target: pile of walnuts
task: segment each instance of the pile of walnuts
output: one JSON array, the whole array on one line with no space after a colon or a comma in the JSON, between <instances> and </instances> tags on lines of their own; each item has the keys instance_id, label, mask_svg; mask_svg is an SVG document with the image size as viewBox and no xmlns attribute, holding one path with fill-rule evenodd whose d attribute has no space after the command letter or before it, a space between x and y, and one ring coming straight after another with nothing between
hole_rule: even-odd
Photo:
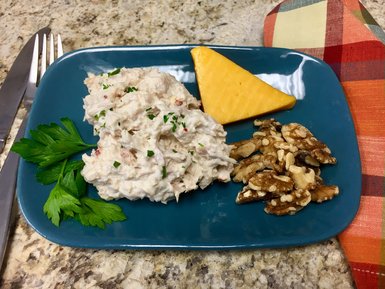
<instances>
[{"instance_id":1,"label":"pile of walnuts","mask_svg":"<svg viewBox=\"0 0 385 289\"><path fill-rule=\"evenodd\" d=\"M265 212L271 214L279 215L294 214L306 206L312 201L320 203L331 199L339 193L339 188L334 185L327 185L322 181L320 166L326 164L335 164L336 160L332 155L330 149L323 143L314 137L308 129L297 123L291 123L284 125L273 119L255 120L254 125L260 128L254 133L252 138L234 143L230 156L238 161L232 173L233 180L246 184L236 198L236 203L240 204L257 201L266 201Z\"/></svg>"}]
</instances>

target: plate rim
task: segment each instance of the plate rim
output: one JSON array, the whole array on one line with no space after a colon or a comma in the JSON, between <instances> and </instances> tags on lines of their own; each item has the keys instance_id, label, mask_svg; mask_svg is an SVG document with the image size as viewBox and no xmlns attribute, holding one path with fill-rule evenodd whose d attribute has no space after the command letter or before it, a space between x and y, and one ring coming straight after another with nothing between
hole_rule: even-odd
<instances>
[{"instance_id":1,"label":"plate rim","mask_svg":"<svg viewBox=\"0 0 385 289\"><path fill-rule=\"evenodd\" d=\"M331 67L321 59L297 50L277 47L249 46L215 45L193 44L164 44L160 45L145 45L123 46L100 46L83 48L71 51L66 53L49 66L46 72L47 76L61 61L78 54L92 52L132 51L145 50L143 51L189 49L199 46L204 46L212 48L235 50L272 50L284 52L295 52L301 55L304 55L313 59L325 66L334 76L341 87L345 103L348 109L350 119L354 133L355 139L354 147L359 161L357 170L361 173L358 181L360 193L358 199L355 209L340 227L332 232L328 232L321 234L316 238L309 236L303 237L301 241L296 241L292 240L283 244L282 241L266 244L262 241L253 243L228 245L193 245L189 244L183 245L176 244L172 245L158 244L147 244L143 245L137 244L125 244L105 243L96 246L87 243L83 244L74 244L60 238L56 238L55 234L47 234L37 226L31 222L26 213L22 198L20 198L20 185L17 186L17 196L19 208L28 224L39 234L48 240L60 245L78 248L107 249L137 249L141 250L146 249L150 250L159 249L188 250L222 250L264 248L282 248L308 245L324 241L334 237L346 229L353 220L359 210L361 197L362 175L362 168L360 152L358 144L356 129L350 108L340 82ZM18 173L18 184L22 183L21 177L21 173L24 167L25 161L21 160L19 164ZM29 132L31 123L28 118L26 136ZM30 114L32 114L36 106L33 105Z\"/></svg>"}]
</instances>

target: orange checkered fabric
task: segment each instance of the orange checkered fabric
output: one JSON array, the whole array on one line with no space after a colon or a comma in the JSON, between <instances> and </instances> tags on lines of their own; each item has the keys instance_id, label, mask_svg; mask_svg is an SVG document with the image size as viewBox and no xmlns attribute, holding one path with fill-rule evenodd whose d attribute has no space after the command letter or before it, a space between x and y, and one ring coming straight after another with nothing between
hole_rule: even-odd
<instances>
[{"instance_id":1,"label":"orange checkered fabric","mask_svg":"<svg viewBox=\"0 0 385 289\"><path fill-rule=\"evenodd\" d=\"M385 288L385 149L385 34L361 3L356 0L288 0L283 2L268 14L265 20L264 31L264 46L281 47L295 49L322 59L331 66L338 77L344 89L353 118L358 139L362 166L362 190L360 208L358 214L348 228L338 236L342 247L350 264L357 288Z\"/></svg>"}]
</instances>

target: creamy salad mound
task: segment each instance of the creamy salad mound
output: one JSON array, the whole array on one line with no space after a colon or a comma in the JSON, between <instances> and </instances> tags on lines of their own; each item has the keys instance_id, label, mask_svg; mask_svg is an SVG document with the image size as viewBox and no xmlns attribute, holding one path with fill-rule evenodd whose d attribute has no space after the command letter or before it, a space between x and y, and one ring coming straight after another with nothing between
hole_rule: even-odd
<instances>
[{"instance_id":1,"label":"creamy salad mound","mask_svg":"<svg viewBox=\"0 0 385 289\"><path fill-rule=\"evenodd\" d=\"M171 199L179 200L179 194L200 188L204 189L217 179L223 182L230 181L230 175L235 161L229 157L231 147L225 143L226 133L221 125L199 109L200 102L189 93L186 88L171 75L154 68L121 68L107 74L97 75L90 74L85 80L89 93L84 99L85 118L94 128L94 133L99 135L98 148L89 155L83 155L84 166L82 173L86 181L94 185L102 198L107 200L125 198L132 200L148 198L152 201L167 203Z\"/></svg>"}]
</instances>

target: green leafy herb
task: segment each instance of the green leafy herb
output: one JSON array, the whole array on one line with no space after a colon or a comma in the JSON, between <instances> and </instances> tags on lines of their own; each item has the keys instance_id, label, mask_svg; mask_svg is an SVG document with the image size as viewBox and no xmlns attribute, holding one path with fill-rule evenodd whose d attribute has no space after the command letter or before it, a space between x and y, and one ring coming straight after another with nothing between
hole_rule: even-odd
<instances>
[{"instance_id":1,"label":"green leafy herb","mask_svg":"<svg viewBox=\"0 0 385 289\"><path fill-rule=\"evenodd\" d=\"M175 153L176 153L178 152L174 149L171 150Z\"/></svg>"},{"instance_id":2,"label":"green leafy herb","mask_svg":"<svg viewBox=\"0 0 385 289\"><path fill-rule=\"evenodd\" d=\"M36 130L30 130L31 139L23 138L12 146L11 150L21 155L24 159L37 165L42 168L64 160L74 154L89 148L96 147L96 145L84 143L75 126L71 120L67 118L62 118L61 122L65 128L63 128L54 123L47 125L39 125Z\"/></svg>"},{"instance_id":3,"label":"green leafy herb","mask_svg":"<svg viewBox=\"0 0 385 289\"><path fill-rule=\"evenodd\" d=\"M177 123L173 121L171 122L172 124L172 132L175 132L177 128Z\"/></svg>"},{"instance_id":4,"label":"green leafy herb","mask_svg":"<svg viewBox=\"0 0 385 289\"><path fill-rule=\"evenodd\" d=\"M135 87L126 87L124 90L124 92L129 93L134 92L139 90Z\"/></svg>"},{"instance_id":5,"label":"green leafy herb","mask_svg":"<svg viewBox=\"0 0 385 289\"><path fill-rule=\"evenodd\" d=\"M118 68L118 69L113 70L115 71L108 72L108 75L107 73L108 77L110 77L120 73L121 69L122 68Z\"/></svg>"},{"instance_id":6,"label":"green leafy herb","mask_svg":"<svg viewBox=\"0 0 385 289\"><path fill-rule=\"evenodd\" d=\"M148 114L147 117L151 120L153 120L156 116L157 115L152 114Z\"/></svg>"},{"instance_id":7,"label":"green leafy herb","mask_svg":"<svg viewBox=\"0 0 385 289\"><path fill-rule=\"evenodd\" d=\"M106 112L107 111L103 110L98 113L100 114L95 115L94 118L95 120L99 121L100 117L105 117L106 113Z\"/></svg>"},{"instance_id":8,"label":"green leafy herb","mask_svg":"<svg viewBox=\"0 0 385 289\"><path fill-rule=\"evenodd\" d=\"M176 132L176 131L180 125L185 129L186 129L186 123L180 120L180 119L185 117L183 116L185 115L181 114L179 116L174 114L174 112L171 112L166 115L163 116L163 122L166 124L171 116L172 120L170 122L172 126L171 125L171 130L172 132Z\"/></svg>"},{"instance_id":9,"label":"green leafy herb","mask_svg":"<svg viewBox=\"0 0 385 289\"><path fill-rule=\"evenodd\" d=\"M56 182L59 178L60 175L63 162L59 162L46 168L38 170L36 177L37 181L45 185L50 184ZM84 162L81 160L78 160L74 161L68 161L66 164L65 168L64 173L68 173L70 171L77 170L81 170L84 166Z\"/></svg>"},{"instance_id":10,"label":"green leafy herb","mask_svg":"<svg viewBox=\"0 0 385 289\"><path fill-rule=\"evenodd\" d=\"M37 180L43 184L50 184L56 182L55 186L51 191L43 207L43 211L55 226L59 226L61 221L69 218L73 218L79 221L82 225L89 226L97 226L101 228L115 221L121 221L127 219L119 206L114 204L108 203L102 200L94 200L86 196L87 189L87 185L83 177L80 172L84 166L84 162L80 160L72 161L67 161L70 156L85 149L97 146L84 143L76 129L72 121L65 117L61 121L64 127L63 128L56 124L45 125L41 125L35 130L30 131L31 139L23 138L12 146L11 150L19 154L26 160L37 164L41 168L36 175ZM114 166L117 167L121 164L115 161Z\"/></svg>"},{"instance_id":11,"label":"green leafy herb","mask_svg":"<svg viewBox=\"0 0 385 289\"><path fill-rule=\"evenodd\" d=\"M106 224L110 224L116 221L125 221L126 217L122 210L118 205L106 202L101 200L96 200L88 197L84 197L80 199L81 206L81 213L75 214L75 218L82 224L86 226L96 226L104 230Z\"/></svg>"},{"instance_id":12,"label":"green leafy herb","mask_svg":"<svg viewBox=\"0 0 385 289\"><path fill-rule=\"evenodd\" d=\"M102 84L103 88L103 90L107 89L112 85L106 84Z\"/></svg>"},{"instance_id":13,"label":"green leafy herb","mask_svg":"<svg viewBox=\"0 0 385 289\"><path fill-rule=\"evenodd\" d=\"M145 110L148 118L151 120L152 120L157 116L159 115L154 112L152 107L150 107Z\"/></svg>"},{"instance_id":14,"label":"green leafy herb","mask_svg":"<svg viewBox=\"0 0 385 289\"><path fill-rule=\"evenodd\" d=\"M205 146L201 143L198 143L199 146L203 147Z\"/></svg>"},{"instance_id":15,"label":"green leafy herb","mask_svg":"<svg viewBox=\"0 0 385 289\"><path fill-rule=\"evenodd\" d=\"M162 177L163 179L167 177L168 174L166 166L162 166Z\"/></svg>"},{"instance_id":16,"label":"green leafy herb","mask_svg":"<svg viewBox=\"0 0 385 289\"><path fill-rule=\"evenodd\" d=\"M116 161L114 161L113 165L116 169L117 168L122 164L120 162Z\"/></svg>"},{"instance_id":17,"label":"green leafy herb","mask_svg":"<svg viewBox=\"0 0 385 289\"><path fill-rule=\"evenodd\" d=\"M110 224L114 221L122 221L127 219L119 206L100 200L95 200L85 196L86 190L86 183L80 173L80 169L78 168L71 171L67 165L65 160L61 165L60 175L54 188L51 192L43 208L44 213L45 213L54 225L59 226L62 219L74 218L79 221L82 225L89 226L97 226L100 228L105 228L105 224Z\"/></svg>"},{"instance_id":18,"label":"green leafy herb","mask_svg":"<svg viewBox=\"0 0 385 289\"><path fill-rule=\"evenodd\" d=\"M76 213L80 213L81 209L80 207L81 203L73 194L74 187L70 188L72 184L72 182L68 188L69 177L70 179L72 173L73 175L73 171L69 172L63 177L66 164L65 160L62 165L59 177L55 186L50 193L48 198L45 204L44 203L43 211L55 226L59 226L60 222L64 215L71 217L73 218ZM67 186L63 186L65 182ZM74 183L75 187L76 187L76 182Z\"/></svg>"},{"instance_id":19,"label":"green leafy herb","mask_svg":"<svg viewBox=\"0 0 385 289\"><path fill-rule=\"evenodd\" d=\"M154 152L151 150L147 150L147 157L151 157L154 156Z\"/></svg>"}]
</instances>

